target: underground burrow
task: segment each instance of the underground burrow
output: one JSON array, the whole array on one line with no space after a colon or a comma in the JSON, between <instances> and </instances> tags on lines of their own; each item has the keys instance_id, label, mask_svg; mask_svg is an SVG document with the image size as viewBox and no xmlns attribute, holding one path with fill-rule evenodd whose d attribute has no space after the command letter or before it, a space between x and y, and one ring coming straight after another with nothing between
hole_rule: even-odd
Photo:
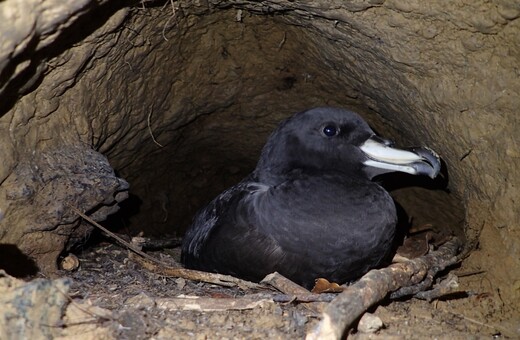
<instances>
[{"instance_id":1,"label":"underground burrow","mask_svg":"<svg viewBox=\"0 0 520 340\"><path fill-rule=\"evenodd\" d=\"M447 15L440 4L406 8L388 1L332 7L283 2L271 6L253 3L197 3L143 2L128 7L116 2L68 9L70 14L52 18L41 8L26 22L16 19L17 7L9 0L3 6L3 16L13 21L0 74L2 103L0 122L5 132L0 138L4 156L0 174L0 241L4 251L24 259L29 272L55 273L58 257L73 249L84 248L93 227L80 221L68 205L75 205L113 229L131 236L142 232L149 237L182 236L196 211L223 190L238 182L254 168L264 142L279 122L294 113L321 105L349 108L361 114L380 135L394 140L398 146L429 145L443 157L443 177L435 181L411 179L405 176L388 176L386 183L402 212L400 228L427 228L441 236L456 235L464 238L469 256L460 267L461 272L485 272L486 292L507 302L500 308L507 314L516 309L520 291L517 191L518 141L514 137L518 96L518 9L506 5L470 4ZM466 281L467 287L482 287L482 278ZM472 16L477 7L482 16Z\"/></svg>"}]
</instances>

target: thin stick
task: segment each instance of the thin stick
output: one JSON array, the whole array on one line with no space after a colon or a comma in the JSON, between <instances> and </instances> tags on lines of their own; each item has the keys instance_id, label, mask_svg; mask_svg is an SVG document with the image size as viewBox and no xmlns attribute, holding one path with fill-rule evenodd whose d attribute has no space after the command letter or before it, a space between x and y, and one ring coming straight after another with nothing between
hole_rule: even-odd
<instances>
[{"instance_id":1,"label":"thin stick","mask_svg":"<svg viewBox=\"0 0 520 340\"><path fill-rule=\"evenodd\" d=\"M227 287L233 287L237 286L243 290L250 289L265 289L265 287L261 285L248 281L236 278L232 276L228 275L219 274L200 271L182 268L176 268L161 264L159 267L155 262L150 262L133 254L129 254L130 259L140 264L144 268L151 272L161 275L171 277L177 277L195 281L205 282Z\"/></svg>"},{"instance_id":2,"label":"thin stick","mask_svg":"<svg viewBox=\"0 0 520 340\"><path fill-rule=\"evenodd\" d=\"M154 300L158 308L165 309L172 311L181 310L212 312L217 311L242 310L252 309L274 303L273 299L263 299L243 297L235 298L216 298L192 296L180 296L182 297L168 298L159 298Z\"/></svg>"},{"instance_id":3,"label":"thin stick","mask_svg":"<svg viewBox=\"0 0 520 340\"><path fill-rule=\"evenodd\" d=\"M165 265L165 264L153 257L145 253L140 249L134 245L126 241L117 235L106 228L102 226L75 207L67 203L68 206L81 217L93 225L107 234L129 249L143 257L153 262L161 265Z\"/></svg>"},{"instance_id":4,"label":"thin stick","mask_svg":"<svg viewBox=\"0 0 520 340\"><path fill-rule=\"evenodd\" d=\"M159 260L145 253L138 248L102 226L70 204L66 204L80 216L87 221L104 232L141 257L136 256L131 253L129 257L142 266L150 271L161 275L182 278L194 281L199 281L230 287L237 286L243 289L259 289L266 288L261 285L251 282L239 279L232 276L205 272L181 268L175 268L171 267Z\"/></svg>"}]
</instances>

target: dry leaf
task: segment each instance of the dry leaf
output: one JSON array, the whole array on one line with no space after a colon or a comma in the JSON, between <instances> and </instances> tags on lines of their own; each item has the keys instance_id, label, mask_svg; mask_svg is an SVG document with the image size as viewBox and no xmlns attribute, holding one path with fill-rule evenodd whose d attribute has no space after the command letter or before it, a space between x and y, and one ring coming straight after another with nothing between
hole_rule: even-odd
<instances>
[{"instance_id":1,"label":"dry leaf","mask_svg":"<svg viewBox=\"0 0 520 340\"><path fill-rule=\"evenodd\" d=\"M330 283L327 279L323 278L320 278L316 279L315 284L311 292L316 294L325 293L337 293L341 292L345 289L344 288L334 282Z\"/></svg>"},{"instance_id":2,"label":"dry leaf","mask_svg":"<svg viewBox=\"0 0 520 340\"><path fill-rule=\"evenodd\" d=\"M403 257L410 259L416 258L424 255L428 253L429 249L429 241L431 240L432 236L430 232L427 232L409 237L405 239L402 246L397 249L397 254Z\"/></svg>"}]
</instances>

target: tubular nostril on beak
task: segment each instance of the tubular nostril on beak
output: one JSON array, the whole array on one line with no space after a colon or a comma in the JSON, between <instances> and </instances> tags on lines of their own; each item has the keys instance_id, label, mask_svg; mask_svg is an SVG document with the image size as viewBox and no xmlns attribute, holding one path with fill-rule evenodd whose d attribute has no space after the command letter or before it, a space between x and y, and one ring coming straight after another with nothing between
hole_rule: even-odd
<instances>
[{"instance_id":1,"label":"tubular nostril on beak","mask_svg":"<svg viewBox=\"0 0 520 340\"><path fill-rule=\"evenodd\" d=\"M393 147L395 144L392 140L384 139L383 138L383 142L386 146L391 147Z\"/></svg>"},{"instance_id":2,"label":"tubular nostril on beak","mask_svg":"<svg viewBox=\"0 0 520 340\"><path fill-rule=\"evenodd\" d=\"M392 147L396 144L391 140L380 137L376 135L372 136L371 139L375 141L385 145L385 146Z\"/></svg>"}]
</instances>

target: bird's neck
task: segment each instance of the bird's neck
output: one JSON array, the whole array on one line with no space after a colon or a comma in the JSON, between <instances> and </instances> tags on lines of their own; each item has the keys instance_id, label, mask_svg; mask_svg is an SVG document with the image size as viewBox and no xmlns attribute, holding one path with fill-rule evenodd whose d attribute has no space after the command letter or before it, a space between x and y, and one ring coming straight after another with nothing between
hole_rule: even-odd
<instances>
[{"instance_id":1,"label":"bird's neck","mask_svg":"<svg viewBox=\"0 0 520 340\"><path fill-rule=\"evenodd\" d=\"M253 177L254 177L256 181L266 185L272 186L276 186L287 181L291 177L291 172L282 168L278 167L267 166L267 167L261 166L263 167L257 167L253 173Z\"/></svg>"},{"instance_id":2,"label":"bird's neck","mask_svg":"<svg viewBox=\"0 0 520 340\"><path fill-rule=\"evenodd\" d=\"M310 179L316 177L327 177L336 178L340 181L342 179L358 181L371 181L362 174L364 173L336 170L338 169L329 169L297 168L277 168L263 167L261 168L257 168L253 173L254 180L260 183L271 186L277 186L284 183L298 179L303 179L305 178Z\"/></svg>"}]
</instances>

